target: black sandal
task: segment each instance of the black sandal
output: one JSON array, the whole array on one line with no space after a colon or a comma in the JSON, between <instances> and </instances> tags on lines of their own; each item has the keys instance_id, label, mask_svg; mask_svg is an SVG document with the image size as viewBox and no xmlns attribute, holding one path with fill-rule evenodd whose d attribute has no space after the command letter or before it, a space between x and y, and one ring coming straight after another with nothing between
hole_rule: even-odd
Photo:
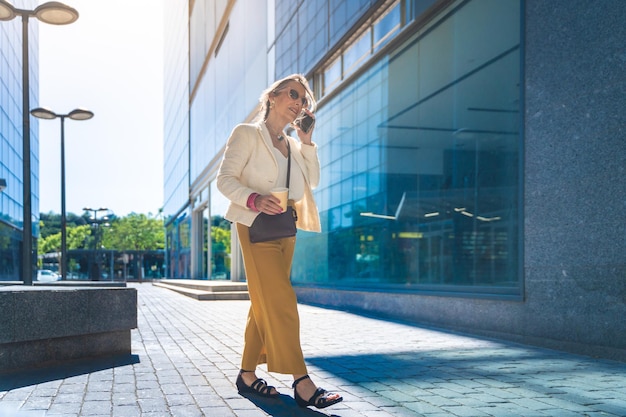
<instances>
[{"instance_id":1,"label":"black sandal","mask_svg":"<svg viewBox=\"0 0 626 417\"><path fill-rule=\"evenodd\" d=\"M279 392L273 393L271 391L276 388L268 385L266 381L260 378L256 379L250 386L246 385L241 375L245 372L254 372L250 371L240 370L239 374L236 381L236 385L238 390L238 393L242 395L246 393L250 393L269 398L275 398L279 396Z\"/></svg>"},{"instance_id":2,"label":"black sandal","mask_svg":"<svg viewBox=\"0 0 626 417\"><path fill-rule=\"evenodd\" d=\"M303 399L297 392L296 386L300 381L311 378L307 375L299 378L293 382L292 387L294 390L294 397L297 403L300 407L304 407L313 406L319 409L322 409L342 401L343 397L339 396L337 399L329 400L328 397L333 394L329 392L320 387L319 386L315 392L308 401Z\"/></svg>"}]
</instances>

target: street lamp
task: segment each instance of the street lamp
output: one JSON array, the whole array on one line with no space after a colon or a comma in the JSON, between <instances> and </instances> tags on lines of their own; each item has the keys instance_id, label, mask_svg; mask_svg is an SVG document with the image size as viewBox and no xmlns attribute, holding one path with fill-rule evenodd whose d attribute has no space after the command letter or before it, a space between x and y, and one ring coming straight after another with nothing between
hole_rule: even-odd
<instances>
[{"instance_id":1,"label":"street lamp","mask_svg":"<svg viewBox=\"0 0 626 417\"><path fill-rule=\"evenodd\" d=\"M101 231L99 225L104 221L104 226L110 226L106 222L109 218L108 216L104 216L99 220L97 216L99 212L109 212L108 208L93 209L89 207L86 207L82 209L87 212L93 213L93 216L89 216L92 221L92 227L93 225L95 230L94 245L94 256L96 260L97 277L94 276L93 278L100 279L100 270L99 247L98 249L100 235ZM89 273L91 274L91 270Z\"/></svg>"},{"instance_id":2,"label":"street lamp","mask_svg":"<svg viewBox=\"0 0 626 417\"><path fill-rule=\"evenodd\" d=\"M79 16L76 10L62 3L53 1L45 3L32 10L16 9L11 3L5 0L0 0L0 21L10 21L19 15L22 19L22 86L23 102L22 106L23 164L23 226L22 277L24 285L32 285L33 281L32 236L32 212L31 187L30 122L29 113L30 105L28 37L28 25L29 17L33 16L42 22L57 25L63 25L72 23L77 20Z\"/></svg>"},{"instance_id":3,"label":"street lamp","mask_svg":"<svg viewBox=\"0 0 626 417\"><path fill-rule=\"evenodd\" d=\"M107 208L103 208L93 209L89 207L86 207L82 209L87 212L93 213L93 215L89 217L91 218L89 219L93 219L95 224L99 223L98 222L97 214L100 212L107 212L110 210ZM105 217L100 219L101 220L107 220L108 218L106 215Z\"/></svg>"},{"instance_id":4,"label":"street lamp","mask_svg":"<svg viewBox=\"0 0 626 417\"><path fill-rule=\"evenodd\" d=\"M65 149L64 126L64 122L67 117L73 120L86 120L90 119L95 115L91 111L83 109L77 109L73 110L67 114L58 114L46 108L35 108L30 113L35 117L50 120L59 117L61 120L61 256L60 271L62 280L66 279L67 268L66 219L65 176Z\"/></svg>"}]
</instances>

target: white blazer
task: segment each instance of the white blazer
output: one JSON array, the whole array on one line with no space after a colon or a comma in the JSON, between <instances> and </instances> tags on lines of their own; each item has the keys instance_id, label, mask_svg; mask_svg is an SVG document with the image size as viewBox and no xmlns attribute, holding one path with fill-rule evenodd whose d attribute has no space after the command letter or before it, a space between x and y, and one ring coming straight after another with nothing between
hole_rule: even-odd
<instances>
[{"instance_id":1,"label":"white blazer","mask_svg":"<svg viewBox=\"0 0 626 417\"><path fill-rule=\"evenodd\" d=\"M259 213L252 210L246 206L248 198L254 192L264 195L269 194L271 189L278 186L278 163L272 151L273 146L269 132L263 121L252 124L239 124L233 129L227 143L217 177L217 187L224 196L230 200L230 204L225 215L226 219L232 222L241 223L249 227ZM320 165L315 144L305 145L293 137L287 136L291 148L292 166L301 169L305 180L305 189L303 198L295 203L295 207L298 217L296 225L298 229L308 231L321 232L321 227L318 210L311 191L319 184L320 176Z\"/></svg>"}]
</instances>

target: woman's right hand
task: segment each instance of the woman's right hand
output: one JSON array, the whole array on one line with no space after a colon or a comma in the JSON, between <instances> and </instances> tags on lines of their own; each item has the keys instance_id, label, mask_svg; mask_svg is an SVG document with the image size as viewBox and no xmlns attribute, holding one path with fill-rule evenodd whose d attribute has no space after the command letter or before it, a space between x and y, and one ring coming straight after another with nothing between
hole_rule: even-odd
<instances>
[{"instance_id":1,"label":"woman's right hand","mask_svg":"<svg viewBox=\"0 0 626 417\"><path fill-rule=\"evenodd\" d=\"M258 211L270 215L282 214L282 208L280 205L280 200L276 197L270 194L271 195L258 195L255 200L255 206Z\"/></svg>"}]
</instances>

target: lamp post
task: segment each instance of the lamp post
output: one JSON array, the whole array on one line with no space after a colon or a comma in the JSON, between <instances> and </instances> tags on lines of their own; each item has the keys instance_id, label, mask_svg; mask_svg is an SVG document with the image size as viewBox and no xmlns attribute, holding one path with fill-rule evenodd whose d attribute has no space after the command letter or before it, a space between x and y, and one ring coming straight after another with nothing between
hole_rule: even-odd
<instances>
[{"instance_id":1,"label":"lamp post","mask_svg":"<svg viewBox=\"0 0 626 417\"><path fill-rule=\"evenodd\" d=\"M101 232L99 227L101 222L108 220L108 216L105 216L99 221L97 217L99 212L109 212L109 208L104 208L94 209L86 207L82 209L87 212L93 213L93 216L89 216L92 220L92 224L96 231L94 250L94 255L96 259L96 265L98 273L97 280L101 279L100 278L100 262L98 256L98 252L99 236ZM103 224L106 226L109 224L105 223Z\"/></svg>"},{"instance_id":2,"label":"lamp post","mask_svg":"<svg viewBox=\"0 0 626 417\"><path fill-rule=\"evenodd\" d=\"M74 120L86 120L90 119L95 115L91 111L83 109L77 109L73 110L67 114L58 114L46 108L35 108L30 113L35 117L49 120L57 118L61 118L61 260L60 267L61 279L65 281L67 274L67 249L66 228L67 224L66 219L65 176L65 149L64 126L65 117Z\"/></svg>"},{"instance_id":3,"label":"lamp post","mask_svg":"<svg viewBox=\"0 0 626 417\"><path fill-rule=\"evenodd\" d=\"M22 277L24 285L32 285L33 280L32 237L31 171L30 140L30 128L29 111L30 107L29 92L29 65L28 42L28 25L29 17L33 16L42 22L57 25L63 25L72 23L77 20L79 16L76 10L62 3L54 1L42 4L33 10L16 9L11 3L5 0L0 0L0 21L10 21L19 15L22 19L22 86L23 102L22 106L23 138L23 234L22 261Z\"/></svg>"}]
</instances>

